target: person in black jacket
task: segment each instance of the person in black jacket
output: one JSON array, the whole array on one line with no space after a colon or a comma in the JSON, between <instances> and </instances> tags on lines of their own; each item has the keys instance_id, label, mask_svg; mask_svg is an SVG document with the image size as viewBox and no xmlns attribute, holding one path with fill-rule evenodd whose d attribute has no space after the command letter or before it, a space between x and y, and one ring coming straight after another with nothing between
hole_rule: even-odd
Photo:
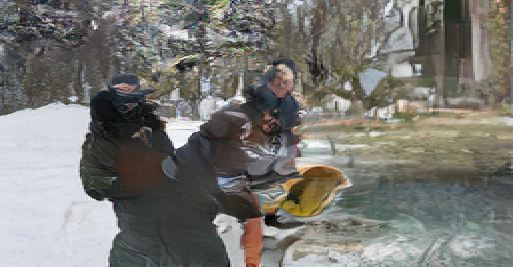
<instances>
[{"instance_id":1,"label":"person in black jacket","mask_svg":"<svg viewBox=\"0 0 513 267\"><path fill-rule=\"evenodd\" d=\"M254 180L248 174L248 167L252 161L251 157L255 155L252 145L268 146L273 138L277 138L287 130L291 130L292 124L284 128L279 118L291 119L288 113L294 114L295 109L289 108L284 109L285 115L278 112L272 113L272 109L284 107L277 103L281 100L265 84L267 91L258 91L245 103L238 105L231 105L214 113L209 121L200 126L200 130L192 135L185 146L177 149L175 156L169 156L162 164L163 172L181 188L183 202L191 205L191 211L188 218L194 217L194 211L203 214L210 214L212 220L216 213L222 213L236 217L241 221L245 221L243 244L245 248L245 260L246 266L260 266L263 243L263 233L262 214L258 198L252 194L250 187L256 184L269 184L277 181L276 176L280 180L291 178L292 173L297 173L295 168L288 168L293 172L283 175L283 171L272 177L263 175ZM176 237L185 247L201 248L201 243L209 243L208 249L224 250L224 246L214 232L215 228L211 223L210 228L205 224L200 236L190 240L185 240L190 236ZM276 77L268 80L278 85L269 85L273 89L282 89L282 84L288 85L284 93L278 96L290 96L292 70L277 67L271 70ZM272 147L267 156L271 156L271 160L266 168L273 170L276 152ZM183 251L179 246L170 251L182 251L183 255L190 255L198 250ZM272 107L268 104L275 100L278 106ZM283 83L277 84L280 79L286 79ZM260 162L263 158L257 158L255 162ZM271 94L258 94L263 92Z\"/></svg>"},{"instance_id":2,"label":"person in black jacket","mask_svg":"<svg viewBox=\"0 0 513 267\"><path fill-rule=\"evenodd\" d=\"M288 139L287 145L297 144L300 138L292 133L292 128L301 124L299 113L301 107L299 103L292 94L295 71L295 65L293 61L286 57L281 57L274 60L272 68L267 71L263 76L259 85L255 87L248 87L244 92L248 103L254 106L261 111L267 111L269 115L275 119L274 128L269 130L273 133L281 133L286 135Z\"/></svg>"},{"instance_id":3,"label":"person in black jacket","mask_svg":"<svg viewBox=\"0 0 513 267\"><path fill-rule=\"evenodd\" d=\"M259 86L247 89L246 92L247 103L261 111L263 115L263 120L261 124L261 130L266 137L264 141L252 142L247 142L247 149L254 153L261 156L250 158L247 168L247 172L251 177L252 182L251 187L255 189L264 189L270 185L278 183L289 175L295 175L297 172L292 160L297 156L296 146L301 138L292 132L293 127L300 125L301 121L299 116L300 104L292 95L293 86L293 82L295 71L294 62L288 58L277 58L273 63L273 67L265 73Z\"/></svg>"}]
</instances>

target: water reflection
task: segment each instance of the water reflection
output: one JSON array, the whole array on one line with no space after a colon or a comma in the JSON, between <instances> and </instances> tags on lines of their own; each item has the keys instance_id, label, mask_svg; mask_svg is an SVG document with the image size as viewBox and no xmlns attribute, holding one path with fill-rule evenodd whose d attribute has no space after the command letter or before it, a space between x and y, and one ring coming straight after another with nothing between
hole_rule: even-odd
<instances>
[{"instance_id":1,"label":"water reflection","mask_svg":"<svg viewBox=\"0 0 513 267\"><path fill-rule=\"evenodd\" d=\"M369 219L388 221L387 224L372 228L348 224L337 224L341 227L326 227L323 237L312 238L307 242L330 248L329 263L350 265L354 263L361 264L356 266L513 266L513 230L512 215L513 205L512 186L499 181L512 179L511 177L499 176L492 177L485 183L470 185L451 184L459 177L440 177L445 183L436 183L423 180L420 184L413 176L409 181L402 179L398 182L390 171L385 169L380 172L368 169L346 168L347 157L335 157L328 154L306 156L297 161L299 165L323 163L341 168L354 185L343 193L343 197L332 208L342 219L349 215L361 215ZM334 244L343 244L339 250L334 249ZM329 220L336 221L336 216Z\"/></svg>"}]
</instances>

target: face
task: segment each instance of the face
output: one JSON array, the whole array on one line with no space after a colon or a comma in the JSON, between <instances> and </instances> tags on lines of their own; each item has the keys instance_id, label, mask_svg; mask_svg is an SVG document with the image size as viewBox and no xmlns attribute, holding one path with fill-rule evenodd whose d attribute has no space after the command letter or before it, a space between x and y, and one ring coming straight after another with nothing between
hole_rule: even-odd
<instances>
[{"instance_id":1,"label":"face","mask_svg":"<svg viewBox=\"0 0 513 267\"><path fill-rule=\"evenodd\" d=\"M127 94L130 94L135 92L137 88L136 89L136 85L129 84L125 83L121 83L114 86L119 92Z\"/></svg>"},{"instance_id":2,"label":"face","mask_svg":"<svg viewBox=\"0 0 513 267\"><path fill-rule=\"evenodd\" d=\"M288 96L291 92L293 87L293 74L284 71L280 71L272 82L268 84L269 89L279 98L284 98Z\"/></svg>"}]
</instances>

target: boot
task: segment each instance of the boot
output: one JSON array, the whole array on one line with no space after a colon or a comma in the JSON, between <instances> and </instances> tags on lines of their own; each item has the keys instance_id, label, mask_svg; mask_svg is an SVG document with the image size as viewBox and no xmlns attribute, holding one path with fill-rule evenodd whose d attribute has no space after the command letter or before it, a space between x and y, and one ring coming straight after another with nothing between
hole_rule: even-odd
<instances>
[{"instance_id":1,"label":"boot","mask_svg":"<svg viewBox=\"0 0 513 267\"><path fill-rule=\"evenodd\" d=\"M248 219L244 226L244 233L242 241L243 241L245 261L246 267L261 267L261 257L263 246L263 217L256 218Z\"/></svg>"}]
</instances>

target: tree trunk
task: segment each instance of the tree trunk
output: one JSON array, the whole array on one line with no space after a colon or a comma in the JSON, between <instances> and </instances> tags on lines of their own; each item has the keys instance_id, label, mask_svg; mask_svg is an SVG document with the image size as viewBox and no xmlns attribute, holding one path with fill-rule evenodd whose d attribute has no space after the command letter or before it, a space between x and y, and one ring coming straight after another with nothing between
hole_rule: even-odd
<instances>
[{"instance_id":1,"label":"tree trunk","mask_svg":"<svg viewBox=\"0 0 513 267\"><path fill-rule=\"evenodd\" d=\"M512 55L511 53L513 40L512 36L513 32L513 25L512 27L513 19L513 15L512 11L513 7L513 2L510 0L502 0L505 10L504 14L505 22L504 41L506 49L505 48L506 56L504 62L504 74L503 83L501 87L502 99L509 97L510 99L510 104L511 104L513 80L512 79L512 71L511 67L513 62L512 61Z\"/></svg>"},{"instance_id":2,"label":"tree trunk","mask_svg":"<svg viewBox=\"0 0 513 267\"><path fill-rule=\"evenodd\" d=\"M354 100L358 101L362 101L363 100L365 96L365 92L363 89L359 80L359 78L358 74L354 74L352 78L351 83L352 88L352 92L354 92ZM352 100L353 102L353 99Z\"/></svg>"}]
</instances>

